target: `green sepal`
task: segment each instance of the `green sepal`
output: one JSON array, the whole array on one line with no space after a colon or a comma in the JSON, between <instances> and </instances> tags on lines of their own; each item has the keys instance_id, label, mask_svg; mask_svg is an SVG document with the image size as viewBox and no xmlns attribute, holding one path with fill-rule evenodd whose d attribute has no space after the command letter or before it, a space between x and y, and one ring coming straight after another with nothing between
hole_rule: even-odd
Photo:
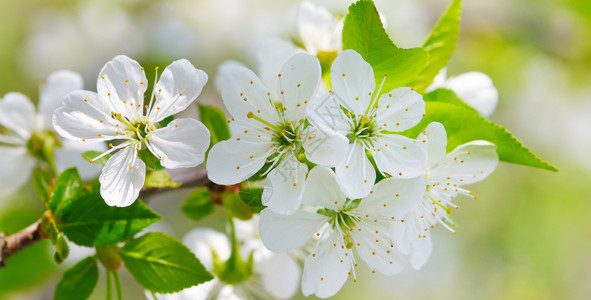
<instances>
[{"instance_id":1,"label":"green sepal","mask_svg":"<svg viewBox=\"0 0 591 300\"><path fill-rule=\"evenodd\" d=\"M241 220L247 220L251 219L254 213L253 208L245 204L241 199L239 193L231 191L224 191L221 195L223 206L226 210L230 216L237 218Z\"/></svg>"}]
</instances>

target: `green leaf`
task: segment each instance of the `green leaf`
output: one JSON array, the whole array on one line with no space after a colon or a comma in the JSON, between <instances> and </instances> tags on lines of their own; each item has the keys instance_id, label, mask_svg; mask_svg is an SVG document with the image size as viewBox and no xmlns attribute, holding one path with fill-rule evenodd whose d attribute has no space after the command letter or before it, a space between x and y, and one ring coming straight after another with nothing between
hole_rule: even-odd
<instances>
[{"instance_id":1,"label":"green leaf","mask_svg":"<svg viewBox=\"0 0 591 300\"><path fill-rule=\"evenodd\" d=\"M34 188L35 192L39 198L44 202L49 202L49 190L51 186L51 174L46 170L39 168L35 168L33 178Z\"/></svg>"},{"instance_id":2,"label":"green leaf","mask_svg":"<svg viewBox=\"0 0 591 300\"><path fill-rule=\"evenodd\" d=\"M139 151L138 152L138 156L145 164L147 168L152 169L158 170L162 169L162 167L159 160L149 149L145 148Z\"/></svg>"},{"instance_id":3,"label":"green leaf","mask_svg":"<svg viewBox=\"0 0 591 300\"><path fill-rule=\"evenodd\" d=\"M144 187L161 188L168 187L172 188L176 188L180 186L180 183L172 181L172 177L166 172L162 170L153 171L148 173L146 177Z\"/></svg>"},{"instance_id":4,"label":"green leaf","mask_svg":"<svg viewBox=\"0 0 591 300\"><path fill-rule=\"evenodd\" d=\"M426 89L432 82L441 69L446 66L454 51L458 35L462 9L462 0L453 0L448 7L432 30L427 39L423 44L423 48L429 52L429 60L427 65L418 77L413 83L414 88L420 92Z\"/></svg>"},{"instance_id":5,"label":"green leaf","mask_svg":"<svg viewBox=\"0 0 591 300\"><path fill-rule=\"evenodd\" d=\"M63 233L59 232L57 235L56 240L54 245L56 249L55 258L56 262L60 263L62 262L68 257L69 253L69 247Z\"/></svg>"},{"instance_id":6,"label":"green leaf","mask_svg":"<svg viewBox=\"0 0 591 300\"><path fill-rule=\"evenodd\" d=\"M63 207L68 205L72 200L76 198L81 189L82 181L78 173L76 168L70 168L61 173L57 179L50 200L49 208L53 211L54 215L58 211Z\"/></svg>"},{"instance_id":7,"label":"green leaf","mask_svg":"<svg viewBox=\"0 0 591 300\"><path fill-rule=\"evenodd\" d=\"M102 152L91 150L89 151L83 152L82 155L84 158L90 162L102 165L105 165L108 160L111 156L111 154L108 154L96 160L93 158L95 158L102 154Z\"/></svg>"},{"instance_id":8,"label":"green leaf","mask_svg":"<svg viewBox=\"0 0 591 300\"><path fill-rule=\"evenodd\" d=\"M54 300L81 300L86 299L90 296L98 281L98 268L96 260L94 257L90 256L81 260L76 264L64 272L62 278L55 289Z\"/></svg>"},{"instance_id":9,"label":"green leaf","mask_svg":"<svg viewBox=\"0 0 591 300\"><path fill-rule=\"evenodd\" d=\"M189 249L179 241L162 233L148 233L145 235L133 240L120 249L120 252L126 267L140 285L146 289L156 293L172 293L213 279L213 276L207 272L201 263Z\"/></svg>"},{"instance_id":10,"label":"green leaf","mask_svg":"<svg viewBox=\"0 0 591 300\"><path fill-rule=\"evenodd\" d=\"M92 247L109 245L116 243L134 235L153 223L159 220L159 216L148 208L142 201L138 199L130 207L114 207L108 206L100 196L97 185L92 190L81 195L67 206L57 212L59 213L53 216L57 219L57 227L67 236L69 240L79 245Z\"/></svg>"},{"instance_id":11,"label":"green leaf","mask_svg":"<svg viewBox=\"0 0 591 300\"><path fill-rule=\"evenodd\" d=\"M447 153L462 144L475 140L485 140L496 144L497 148L497 152L501 161L539 168L552 171L558 171L555 167L537 157L509 132L505 128L486 119L474 111L457 105L443 102L426 102L426 117L424 117L420 124L405 132L404 134L410 137L417 137L419 133L423 131L430 122L438 122L442 123L446 130L448 139L447 148Z\"/></svg>"},{"instance_id":12,"label":"green leaf","mask_svg":"<svg viewBox=\"0 0 591 300\"><path fill-rule=\"evenodd\" d=\"M208 128L211 134L211 145L212 145L220 141L229 139L231 136L230 132L225 115L221 109L215 106L202 105L198 105L202 123Z\"/></svg>"},{"instance_id":13,"label":"green leaf","mask_svg":"<svg viewBox=\"0 0 591 300\"><path fill-rule=\"evenodd\" d=\"M169 116L165 118L161 121L160 120L159 124L161 127L165 127L171 122L174 120L174 116L170 115L172 116Z\"/></svg>"},{"instance_id":14,"label":"green leaf","mask_svg":"<svg viewBox=\"0 0 591 300\"><path fill-rule=\"evenodd\" d=\"M377 86L379 86L384 78L384 73L388 75L383 87L383 91L389 91L395 88L408 85L426 66L428 58L427 52L421 48L402 49L397 47L388 36L381 21L377 10L373 2L369 1L359 1L349 6L349 12L345 18L342 37L343 41L343 49L352 49L358 52L373 68Z\"/></svg>"},{"instance_id":15,"label":"green leaf","mask_svg":"<svg viewBox=\"0 0 591 300\"><path fill-rule=\"evenodd\" d=\"M189 218L196 221L204 218L214 212L215 206L212 201L210 193L208 187L201 187L194 190L188 197L182 206L182 210L185 215Z\"/></svg>"},{"instance_id":16,"label":"green leaf","mask_svg":"<svg viewBox=\"0 0 591 300\"><path fill-rule=\"evenodd\" d=\"M264 189L262 188L244 188L239 191L239 196L243 203L251 207L256 213L260 213L265 207L262 203L262 196Z\"/></svg>"},{"instance_id":17,"label":"green leaf","mask_svg":"<svg viewBox=\"0 0 591 300\"><path fill-rule=\"evenodd\" d=\"M443 102L452 104L457 105L472 111L478 113L475 109L467 104L463 101L451 90L443 88L439 88L435 90L428 93L423 96L423 100L426 102Z\"/></svg>"},{"instance_id":18,"label":"green leaf","mask_svg":"<svg viewBox=\"0 0 591 300\"><path fill-rule=\"evenodd\" d=\"M223 206L231 216L235 217L241 220L247 220L251 219L254 212L253 208L243 203L238 193L227 191L229 192L225 192L221 195Z\"/></svg>"}]
</instances>

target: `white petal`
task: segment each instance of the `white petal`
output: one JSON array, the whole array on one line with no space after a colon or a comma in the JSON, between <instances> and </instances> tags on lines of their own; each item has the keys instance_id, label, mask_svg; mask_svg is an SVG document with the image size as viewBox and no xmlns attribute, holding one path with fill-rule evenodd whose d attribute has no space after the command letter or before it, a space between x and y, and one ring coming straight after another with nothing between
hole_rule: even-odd
<instances>
[{"instance_id":1,"label":"white petal","mask_svg":"<svg viewBox=\"0 0 591 300\"><path fill-rule=\"evenodd\" d=\"M52 128L52 117L55 110L61 106L63 97L74 90L79 90L83 88L83 80L80 74L70 71L63 70L54 72L49 75L40 92L39 107L39 114L42 116L43 128Z\"/></svg>"},{"instance_id":2,"label":"white petal","mask_svg":"<svg viewBox=\"0 0 591 300\"><path fill-rule=\"evenodd\" d=\"M367 157L365 150L359 143L349 144L346 155L346 159L336 166L336 172L338 180L344 192L349 198L354 199L362 198L368 195L375 182L376 176L375 169Z\"/></svg>"},{"instance_id":3,"label":"white petal","mask_svg":"<svg viewBox=\"0 0 591 300\"><path fill-rule=\"evenodd\" d=\"M496 146L490 142L484 141L473 141L459 146L451 152L431 170L428 175L427 180L437 180L444 181L448 176L454 179L451 181L459 185L465 184L469 184L483 180L485 178L494 171L498 163L498 156L496 152Z\"/></svg>"},{"instance_id":4,"label":"white petal","mask_svg":"<svg viewBox=\"0 0 591 300\"><path fill-rule=\"evenodd\" d=\"M144 94L148 85L147 79L144 71L137 61L123 55L119 55L114 58L105 65L99 74L97 84L97 91L104 99L108 99L116 110L116 112L131 116L143 115ZM137 106L139 103L140 107Z\"/></svg>"},{"instance_id":5,"label":"white petal","mask_svg":"<svg viewBox=\"0 0 591 300\"><path fill-rule=\"evenodd\" d=\"M304 265L304 273L302 279L302 291L305 297L314 294L318 297L323 298L327 298L333 296L342 288L348 277L348 273L352 268L350 259L344 255L346 251L350 256L353 254L349 251L341 249L343 238L334 233L327 240L321 241L313 253L306 258ZM335 244L338 246L333 246Z\"/></svg>"},{"instance_id":6,"label":"white petal","mask_svg":"<svg viewBox=\"0 0 591 300\"><path fill-rule=\"evenodd\" d=\"M418 219L419 216L414 212L412 212L405 217L404 218L405 222L395 222L392 224L390 233L398 249L400 249L403 253L408 255L411 266L416 269L420 269L427 261L432 251L432 243L429 231L425 231L425 226L421 225Z\"/></svg>"},{"instance_id":7,"label":"white petal","mask_svg":"<svg viewBox=\"0 0 591 300\"><path fill-rule=\"evenodd\" d=\"M138 197L140 191L143 186L145 178L145 165L143 161L138 158L136 149L131 145L120 150L108 160L99 179L101 186L100 192L102 197L108 205L112 206L125 207L131 205Z\"/></svg>"},{"instance_id":8,"label":"white petal","mask_svg":"<svg viewBox=\"0 0 591 300\"><path fill-rule=\"evenodd\" d=\"M207 128L199 121L192 119L175 119L166 126L150 133L148 137L150 150L152 150L155 156L161 158L162 165L167 168L195 167L204 161L205 155L210 143L210 134Z\"/></svg>"},{"instance_id":9,"label":"white petal","mask_svg":"<svg viewBox=\"0 0 591 300\"><path fill-rule=\"evenodd\" d=\"M298 248L303 245L312 238L323 224L328 221L328 217L315 213L299 210L290 215L278 214L267 208L262 211L260 215L260 231L261 239L266 247L270 250L276 253L280 253L292 249Z\"/></svg>"},{"instance_id":10,"label":"white petal","mask_svg":"<svg viewBox=\"0 0 591 300\"><path fill-rule=\"evenodd\" d=\"M281 299L289 299L293 297L297 291L301 274L300 267L296 261L292 257L285 253L273 255L267 259L256 262L255 267L258 272L261 276L263 288L275 297Z\"/></svg>"},{"instance_id":11,"label":"white petal","mask_svg":"<svg viewBox=\"0 0 591 300\"><path fill-rule=\"evenodd\" d=\"M2 170L0 172L0 196L8 195L14 192L27 182L31 175L33 168L35 165L35 159L28 154L26 147L0 147L0 166L2 166Z\"/></svg>"},{"instance_id":12,"label":"white petal","mask_svg":"<svg viewBox=\"0 0 591 300\"><path fill-rule=\"evenodd\" d=\"M301 204L302 191L308 169L306 165L298 161L290 151L283 159L268 175L265 181L265 186L262 198L262 204L267 206L272 210L281 214L292 214Z\"/></svg>"},{"instance_id":13,"label":"white petal","mask_svg":"<svg viewBox=\"0 0 591 300\"><path fill-rule=\"evenodd\" d=\"M317 206L324 208L328 208L336 211L343 207L346 197L342 192L337 182L335 173L330 169L326 167L317 166L310 171L308 175L302 197L303 203L308 205Z\"/></svg>"},{"instance_id":14,"label":"white petal","mask_svg":"<svg viewBox=\"0 0 591 300\"><path fill-rule=\"evenodd\" d=\"M231 246L227 236L221 233L211 229L199 228L192 230L185 235L182 242L194 253L208 271L213 270L213 260L212 251L214 251L220 261L225 261L230 257L231 251Z\"/></svg>"},{"instance_id":15,"label":"white petal","mask_svg":"<svg viewBox=\"0 0 591 300\"><path fill-rule=\"evenodd\" d=\"M307 1L302 2L298 11L298 30L303 43L307 51L315 56L320 50L328 50L331 43L331 36L335 21L334 16L325 8Z\"/></svg>"},{"instance_id":16,"label":"white petal","mask_svg":"<svg viewBox=\"0 0 591 300\"><path fill-rule=\"evenodd\" d=\"M279 95L284 107L284 113L287 120L294 121L298 121L305 118L306 113L306 109L312 98L316 95L321 78L321 69L320 64L317 58L306 53L298 53L289 59L282 67L280 72L281 76L278 83Z\"/></svg>"},{"instance_id":17,"label":"white petal","mask_svg":"<svg viewBox=\"0 0 591 300\"><path fill-rule=\"evenodd\" d=\"M259 121L247 117L248 113L252 113L257 117L262 119L271 124L278 124L280 120L274 106L271 103L267 92L267 88L263 86L259 78L250 70L243 66L235 64L223 65L218 72L228 81L224 84L221 84L224 104L234 118L260 127L261 123Z\"/></svg>"},{"instance_id":18,"label":"white petal","mask_svg":"<svg viewBox=\"0 0 591 300\"><path fill-rule=\"evenodd\" d=\"M385 130L396 132L400 132L413 127L419 123L425 113L425 103L423 100L421 95L407 87L401 87L403 88L398 88L382 95L379 100L379 106L376 112L376 123Z\"/></svg>"},{"instance_id":19,"label":"white petal","mask_svg":"<svg viewBox=\"0 0 591 300\"><path fill-rule=\"evenodd\" d=\"M264 165L272 144L267 140L258 142L252 139L247 135L238 135L238 137L234 137L230 140L219 142L213 146L209 152L207 162L208 178L212 181L218 184L225 185L237 184L247 179L256 173Z\"/></svg>"},{"instance_id":20,"label":"white petal","mask_svg":"<svg viewBox=\"0 0 591 300\"><path fill-rule=\"evenodd\" d=\"M417 141L397 134L382 134L378 141L382 145L373 152L375 161L377 166L381 172L385 172L395 177L402 178L410 178L422 175L426 168L426 163L427 159L426 154L419 146Z\"/></svg>"},{"instance_id":21,"label":"white petal","mask_svg":"<svg viewBox=\"0 0 591 300\"><path fill-rule=\"evenodd\" d=\"M152 105L152 109L148 117L154 122L158 122L169 116L185 110L200 94L208 79L207 74L203 71L195 68L190 62L185 59L181 59L173 62L165 68L160 77L154 91L156 101Z\"/></svg>"},{"instance_id":22,"label":"white petal","mask_svg":"<svg viewBox=\"0 0 591 300\"><path fill-rule=\"evenodd\" d=\"M411 179L389 178L385 179L377 183L369 196L365 198L361 201L357 210L368 213L374 216L385 216L387 217L404 215L417 207L423 199L426 185L422 177L409 178Z\"/></svg>"},{"instance_id":23,"label":"white petal","mask_svg":"<svg viewBox=\"0 0 591 300\"><path fill-rule=\"evenodd\" d=\"M389 223L382 224L382 222L374 223L373 220L365 220L358 225L361 231L355 230L351 232L354 242L357 243L356 248L357 252L362 260L371 268L385 275L394 275L402 271L406 263L406 259L397 249L394 245L389 235Z\"/></svg>"},{"instance_id":24,"label":"white petal","mask_svg":"<svg viewBox=\"0 0 591 300\"><path fill-rule=\"evenodd\" d=\"M224 89L228 87L225 87L230 84L231 77L230 76L230 71L237 67L246 67L240 62L232 60L228 60L219 65L218 68L217 73L214 80L214 84L217 91L221 94ZM280 68L277 66L277 71Z\"/></svg>"},{"instance_id":25,"label":"white petal","mask_svg":"<svg viewBox=\"0 0 591 300\"><path fill-rule=\"evenodd\" d=\"M345 152L349 143L348 139L342 134L321 124L315 126L313 125L308 126L302 134L303 138L302 144L304 148L307 159L314 163L325 166L334 167L345 158Z\"/></svg>"},{"instance_id":26,"label":"white petal","mask_svg":"<svg viewBox=\"0 0 591 300\"><path fill-rule=\"evenodd\" d=\"M419 144L427 153L427 167L431 168L445 157L446 154L447 138L446 132L442 124L437 122L434 122L429 124L425 130L417 139ZM425 143L421 142L424 140L428 141Z\"/></svg>"},{"instance_id":27,"label":"white petal","mask_svg":"<svg viewBox=\"0 0 591 300\"><path fill-rule=\"evenodd\" d=\"M366 109L369 105L375 88L375 81L372 67L354 50L345 50L339 54L333 63L331 71L331 81L334 93L345 108L357 115L363 115Z\"/></svg>"},{"instance_id":28,"label":"white petal","mask_svg":"<svg viewBox=\"0 0 591 300\"><path fill-rule=\"evenodd\" d=\"M97 178L101 172L102 166L90 162L84 158L81 154L87 151L91 151L91 150L103 152L107 151L107 146L103 143L82 143L63 139L61 148L56 148L54 149L57 166L59 173L70 167L76 167L81 178L86 181Z\"/></svg>"},{"instance_id":29,"label":"white petal","mask_svg":"<svg viewBox=\"0 0 591 300\"><path fill-rule=\"evenodd\" d=\"M288 60L290 58L297 53L302 52L303 50L294 45L291 41L284 40L282 39L272 38L262 42L260 46L257 49L258 73L264 85L270 89L271 99L279 99L279 92L273 87L277 87L279 79L278 74L281 73L281 69Z\"/></svg>"},{"instance_id":30,"label":"white petal","mask_svg":"<svg viewBox=\"0 0 591 300\"><path fill-rule=\"evenodd\" d=\"M55 130L63 137L75 141L84 141L92 142L123 138L123 135L118 135L117 132L126 126L111 118L108 104L100 96L93 92L80 90L69 93L63 100L63 106L56 110L53 117L53 122ZM121 126L119 128L115 125Z\"/></svg>"},{"instance_id":31,"label":"white petal","mask_svg":"<svg viewBox=\"0 0 591 300\"><path fill-rule=\"evenodd\" d=\"M341 108L339 100L334 94L327 91L324 91L317 95L312 99L312 103L307 110L307 116L310 123L320 127L325 127L347 135L351 128L347 117Z\"/></svg>"},{"instance_id":32,"label":"white petal","mask_svg":"<svg viewBox=\"0 0 591 300\"><path fill-rule=\"evenodd\" d=\"M29 138L31 133L35 128L36 121L35 108L29 99L23 94L13 92L5 95L4 98L0 99L0 125L12 130L25 139Z\"/></svg>"},{"instance_id":33,"label":"white petal","mask_svg":"<svg viewBox=\"0 0 591 300\"><path fill-rule=\"evenodd\" d=\"M482 115L486 117L490 116L494 111L498 101L498 92L490 78L485 74L478 72L468 72L453 78L449 79L445 86L449 88L456 93L458 97L477 110Z\"/></svg>"}]
</instances>

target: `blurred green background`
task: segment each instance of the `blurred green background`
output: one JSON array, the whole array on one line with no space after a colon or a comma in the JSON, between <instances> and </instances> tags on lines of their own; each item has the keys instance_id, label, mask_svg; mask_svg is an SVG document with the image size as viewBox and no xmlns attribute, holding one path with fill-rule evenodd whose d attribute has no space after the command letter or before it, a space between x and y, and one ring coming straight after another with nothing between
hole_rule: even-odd
<instances>
[{"instance_id":1,"label":"blurred green background","mask_svg":"<svg viewBox=\"0 0 591 300\"><path fill-rule=\"evenodd\" d=\"M434 231L434 252L425 267L418 271L409 269L392 278L361 271L359 283L349 282L336 297L340 299L379 298L400 299L590 299L591 293L591 224L591 197L588 191L591 175L591 3L587 0L465 0L460 37L448 70L449 76L478 70L489 75L499 90L499 104L491 119L507 127L534 152L558 167L561 172L555 173L504 163L486 180L471 187L479 196L477 200L459 199L460 209L454 213L459 232L455 235L441 229ZM39 84L51 71L69 69L83 74L86 88L94 90L97 74L104 63L119 54L127 54L149 69L154 66L165 66L175 59L186 58L210 75L210 82L198 101L213 104L222 102L212 85L218 64L228 59L240 60L250 66L255 66L254 54L257 44L269 36L295 37L297 32L296 12L299 1L243 0L194 1L186 0L151 1L132 0L110 1L68 1L0 0L0 96L14 90L26 93L36 102ZM53 264L49 242L43 242L11 258L9 267L0 269L0 299L51 299L54 287L67 266ZM449 1L439 0L376 0L377 7L387 20L388 32L400 47L418 46ZM0 199L0 231L13 232L33 222L41 215L43 207L28 185L15 195ZM188 220L179 209L186 192L179 191L166 198L154 199L149 204L164 217L157 227L179 238L197 225L222 229L220 212L199 223ZM144 297L142 290L126 272L122 276L126 300ZM344 15L350 1L315 1L337 14ZM92 299L104 299L105 287L103 274ZM69 257L65 265L73 264L76 257ZM186 114L196 114L195 107Z\"/></svg>"}]
</instances>

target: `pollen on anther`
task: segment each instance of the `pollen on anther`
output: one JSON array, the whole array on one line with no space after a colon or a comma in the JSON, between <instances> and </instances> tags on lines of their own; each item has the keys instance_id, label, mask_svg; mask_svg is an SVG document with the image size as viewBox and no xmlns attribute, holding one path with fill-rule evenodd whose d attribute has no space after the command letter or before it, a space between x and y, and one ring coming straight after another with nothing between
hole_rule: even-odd
<instances>
[{"instance_id":1,"label":"pollen on anther","mask_svg":"<svg viewBox=\"0 0 591 300\"><path fill-rule=\"evenodd\" d=\"M342 77L345 77L346 76L345 73L342 73Z\"/></svg>"},{"instance_id":2,"label":"pollen on anther","mask_svg":"<svg viewBox=\"0 0 591 300\"><path fill-rule=\"evenodd\" d=\"M301 87L301 83L300 85L298 82L297 87Z\"/></svg>"},{"instance_id":3,"label":"pollen on anther","mask_svg":"<svg viewBox=\"0 0 591 300\"><path fill-rule=\"evenodd\" d=\"M280 72L278 75L278 77L281 77L282 76Z\"/></svg>"},{"instance_id":4,"label":"pollen on anther","mask_svg":"<svg viewBox=\"0 0 591 300\"><path fill-rule=\"evenodd\" d=\"M88 102L88 99L86 98L83 100L86 102Z\"/></svg>"},{"instance_id":5,"label":"pollen on anther","mask_svg":"<svg viewBox=\"0 0 591 300\"><path fill-rule=\"evenodd\" d=\"M316 257L316 254L314 253L313 252L312 257Z\"/></svg>"},{"instance_id":6,"label":"pollen on anther","mask_svg":"<svg viewBox=\"0 0 591 300\"><path fill-rule=\"evenodd\" d=\"M179 96L182 96L184 94L181 92L180 91Z\"/></svg>"},{"instance_id":7,"label":"pollen on anther","mask_svg":"<svg viewBox=\"0 0 591 300\"><path fill-rule=\"evenodd\" d=\"M132 167L130 164L129 169L133 169L133 165Z\"/></svg>"},{"instance_id":8,"label":"pollen on anther","mask_svg":"<svg viewBox=\"0 0 591 300\"><path fill-rule=\"evenodd\" d=\"M280 94L283 95L284 93L284 91L281 91Z\"/></svg>"},{"instance_id":9,"label":"pollen on anther","mask_svg":"<svg viewBox=\"0 0 591 300\"><path fill-rule=\"evenodd\" d=\"M239 170L240 168L240 166L237 166L236 169Z\"/></svg>"},{"instance_id":10,"label":"pollen on anther","mask_svg":"<svg viewBox=\"0 0 591 300\"><path fill-rule=\"evenodd\" d=\"M101 136L103 135L100 133L98 133L99 138Z\"/></svg>"},{"instance_id":11,"label":"pollen on anther","mask_svg":"<svg viewBox=\"0 0 591 300\"><path fill-rule=\"evenodd\" d=\"M112 93L107 93L108 96L112 95L110 94Z\"/></svg>"},{"instance_id":12,"label":"pollen on anther","mask_svg":"<svg viewBox=\"0 0 591 300\"><path fill-rule=\"evenodd\" d=\"M129 81L129 79L126 79L125 82L128 83Z\"/></svg>"},{"instance_id":13,"label":"pollen on anther","mask_svg":"<svg viewBox=\"0 0 591 300\"><path fill-rule=\"evenodd\" d=\"M145 83L142 81L139 83L142 85Z\"/></svg>"},{"instance_id":14,"label":"pollen on anther","mask_svg":"<svg viewBox=\"0 0 591 300\"><path fill-rule=\"evenodd\" d=\"M178 128L180 126L178 124L174 124L176 125L174 126Z\"/></svg>"},{"instance_id":15,"label":"pollen on anther","mask_svg":"<svg viewBox=\"0 0 591 300\"><path fill-rule=\"evenodd\" d=\"M111 143L109 143L109 147L113 147L113 144Z\"/></svg>"}]
</instances>

